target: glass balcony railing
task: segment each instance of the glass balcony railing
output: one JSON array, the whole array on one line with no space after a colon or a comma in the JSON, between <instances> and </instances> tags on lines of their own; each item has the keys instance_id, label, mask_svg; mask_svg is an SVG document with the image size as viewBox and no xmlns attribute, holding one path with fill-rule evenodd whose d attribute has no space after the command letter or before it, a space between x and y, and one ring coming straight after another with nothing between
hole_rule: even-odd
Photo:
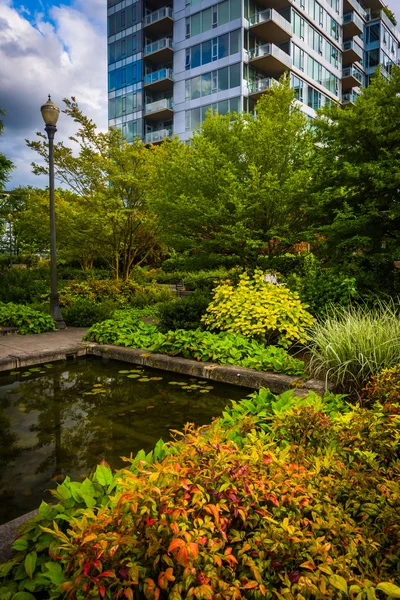
<instances>
[{"instance_id":1,"label":"glass balcony railing","mask_svg":"<svg viewBox=\"0 0 400 600\"><path fill-rule=\"evenodd\" d=\"M252 93L262 92L268 89L272 86L272 82L273 82L272 78L262 78L264 79L259 79L248 83L249 92Z\"/></svg>"},{"instance_id":2,"label":"glass balcony railing","mask_svg":"<svg viewBox=\"0 0 400 600\"><path fill-rule=\"evenodd\" d=\"M168 137L172 137L172 128L166 128L159 130L147 133L146 132L145 138L145 142L148 143L154 143L159 142Z\"/></svg>"},{"instance_id":3,"label":"glass balcony railing","mask_svg":"<svg viewBox=\"0 0 400 600\"><path fill-rule=\"evenodd\" d=\"M363 48L354 40L348 40L343 43L343 51L353 50L357 53L362 57L363 53Z\"/></svg>"},{"instance_id":4,"label":"glass balcony railing","mask_svg":"<svg viewBox=\"0 0 400 600\"><path fill-rule=\"evenodd\" d=\"M363 84L364 76L357 68L353 67L348 67L343 69L342 74L342 78L352 77L357 80L360 84Z\"/></svg>"},{"instance_id":5,"label":"glass balcony railing","mask_svg":"<svg viewBox=\"0 0 400 600\"><path fill-rule=\"evenodd\" d=\"M348 12L343 15L343 24L346 25L352 23L362 32L364 27L363 21L362 20L357 13L353 12Z\"/></svg>"},{"instance_id":6,"label":"glass balcony railing","mask_svg":"<svg viewBox=\"0 0 400 600\"><path fill-rule=\"evenodd\" d=\"M292 59L289 55L274 44L268 43L246 51L250 59L259 58L268 56L272 56L289 67L293 66L292 65Z\"/></svg>"},{"instance_id":7,"label":"glass balcony railing","mask_svg":"<svg viewBox=\"0 0 400 600\"><path fill-rule=\"evenodd\" d=\"M163 7L145 16L145 25L149 25L166 17L168 17L172 18L173 16L173 12L171 7Z\"/></svg>"},{"instance_id":8,"label":"glass balcony railing","mask_svg":"<svg viewBox=\"0 0 400 600\"><path fill-rule=\"evenodd\" d=\"M164 68L157 71L152 72L145 75L144 82L145 86L147 84L153 83L160 80L168 78L171 79L173 78L173 73L172 69L166 68Z\"/></svg>"},{"instance_id":9,"label":"glass balcony railing","mask_svg":"<svg viewBox=\"0 0 400 600\"><path fill-rule=\"evenodd\" d=\"M167 98L157 101L145 104L145 113L148 114L161 111L162 110L171 109L172 111L173 107L173 102L172 98Z\"/></svg>"},{"instance_id":10,"label":"glass balcony railing","mask_svg":"<svg viewBox=\"0 0 400 600\"><path fill-rule=\"evenodd\" d=\"M289 33L287 34L291 34L292 32L291 24L274 9L266 9L262 11L253 15L249 18L250 25L254 25L263 23L272 20Z\"/></svg>"},{"instance_id":11,"label":"glass balcony railing","mask_svg":"<svg viewBox=\"0 0 400 600\"><path fill-rule=\"evenodd\" d=\"M354 103L357 99L358 98L358 94L354 91L350 91L352 92L344 93L342 96L342 104Z\"/></svg>"},{"instance_id":12,"label":"glass balcony railing","mask_svg":"<svg viewBox=\"0 0 400 600\"><path fill-rule=\"evenodd\" d=\"M172 39L168 37L169 38L163 38L152 43L145 45L144 50L144 55L148 55L163 49L166 48L171 48L172 50L173 44Z\"/></svg>"}]
</instances>

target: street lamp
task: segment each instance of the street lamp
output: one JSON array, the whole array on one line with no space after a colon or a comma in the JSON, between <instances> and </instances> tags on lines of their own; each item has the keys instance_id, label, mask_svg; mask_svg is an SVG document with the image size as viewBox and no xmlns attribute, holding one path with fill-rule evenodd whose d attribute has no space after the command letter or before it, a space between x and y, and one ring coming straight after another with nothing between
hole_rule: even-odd
<instances>
[{"instance_id":1,"label":"street lamp","mask_svg":"<svg viewBox=\"0 0 400 600\"><path fill-rule=\"evenodd\" d=\"M60 111L58 107L52 102L49 94L48 102L41 106L41 114L46 125L45 130L48 136L49 144L49 181L50 203L50 257L51 279L50 308L51 315L55 322L57 329L64 329L66 326L61 314L57 282L56 243L55 203L54 198L54 147L53 145L55 132L57 131L56 126Z\"/></svg>"}]
</instances>

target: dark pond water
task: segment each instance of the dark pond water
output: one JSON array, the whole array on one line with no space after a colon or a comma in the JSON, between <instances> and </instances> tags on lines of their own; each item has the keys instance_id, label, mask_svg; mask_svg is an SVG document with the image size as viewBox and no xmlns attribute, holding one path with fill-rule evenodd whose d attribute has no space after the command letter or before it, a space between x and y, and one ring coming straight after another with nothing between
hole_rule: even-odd
<instances>
[{"instance_id":1,"label":"dark pond water","mask_svg":"<svg viewBox=\"0 0 400 600\"><path fill-rule=\"evenodd\" d=\"M105 361L93 357L20 370L15 374L0 375L0 523L6 522L37 507L42 499L51 500L49 488L53 488L68 475L75 480L83 480L103 458L114 468L120 468L124 464L120 457L134 455L141 449L151 450L159 438L170 439L169 429L182 429L185 423L193 422L199 425L210 423L213 417L220 415L229 401L242 399L252 390L197 379L111 360Z\"/></svg>"}]
</instances>

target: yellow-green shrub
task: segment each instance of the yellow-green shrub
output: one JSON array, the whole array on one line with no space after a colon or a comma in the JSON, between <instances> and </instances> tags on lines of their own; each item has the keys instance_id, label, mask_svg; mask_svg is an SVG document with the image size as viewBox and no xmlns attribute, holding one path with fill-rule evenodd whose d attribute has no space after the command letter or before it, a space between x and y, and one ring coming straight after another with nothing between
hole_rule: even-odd
<instances>
[{"instance_id":1,"label":"yellow-green shrub","mask_svg":"<svg viewBox=\"0 0 400 600\"><path fill-rule=\"evenodd\" d=\"M286 347L295 342L304 343L309 339L305 330L313 324L314 319L306 310L307 305L302 304L297 293L290 290L286 287L265 283L262 271L256 270L252 279L245 273L240 276L239 284L235 287L228 281L224 282L215 289L214 296L202 320L210 329L217 329L231 332L254 338L267 343L271 343L275 337L278 343Z\"/></svg>"}]
</instances>

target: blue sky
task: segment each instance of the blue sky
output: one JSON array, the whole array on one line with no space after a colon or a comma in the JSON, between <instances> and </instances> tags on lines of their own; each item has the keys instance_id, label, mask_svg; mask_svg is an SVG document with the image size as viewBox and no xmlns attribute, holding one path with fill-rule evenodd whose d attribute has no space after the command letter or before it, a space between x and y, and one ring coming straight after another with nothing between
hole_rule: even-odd
<instances>
[{"instance_id":1,"label":"blue sky","mask_svg":"<svg viewBox=\"0 0 400 600\"><path fill-rule=\"evenodd\" d=\"M102 131L107 128L107 75L106 0L0 0L0 107L6 109L4 134L0 139L0 151L12 160L16 166L9 184L10 188L26 184L45 186L47 181L32 174L30 163L37 157L26 147L25 138L34 139L36 131L43 128L40 112L40 107L50 92L53 100L62 108L62 98L75 96L85 114L92 118ZM74 133L75 126L62 114L58 124L57 139L68 142L68 137ZM400 0L387 0L390 8L395 12L400 26Z\"/></svg>"}]
</instances>

